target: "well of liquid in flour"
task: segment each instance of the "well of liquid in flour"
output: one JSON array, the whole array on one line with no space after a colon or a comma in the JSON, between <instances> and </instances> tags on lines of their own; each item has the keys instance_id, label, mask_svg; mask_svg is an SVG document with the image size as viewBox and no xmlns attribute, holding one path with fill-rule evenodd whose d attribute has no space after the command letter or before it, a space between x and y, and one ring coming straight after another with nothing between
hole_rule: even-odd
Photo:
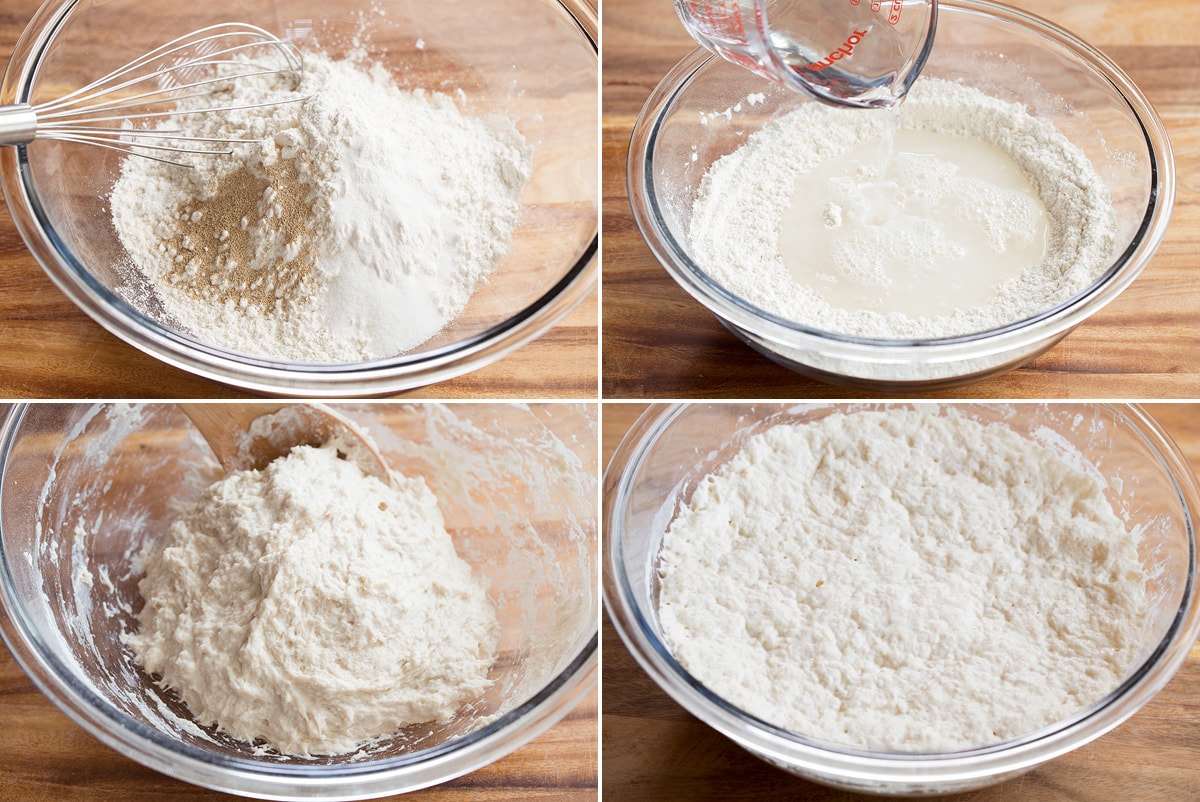
<instances>
[{"instance_id":1,"label":"well of liquid in flour","mask_svg":"<svg viewBox=\"0 0 1200 802\"><path fill-rule=\"evenodd\" d=\"M930 318L988 303L1007 281L1040 262L1046 255L1047 213L1035 189L1009 156L983 140L917 129L898 129L893 137L862 142L843 155L821 163L797 179L790 207L781 218L779 252L795 279L837 307Z\"/></svg>"}]
</instances>

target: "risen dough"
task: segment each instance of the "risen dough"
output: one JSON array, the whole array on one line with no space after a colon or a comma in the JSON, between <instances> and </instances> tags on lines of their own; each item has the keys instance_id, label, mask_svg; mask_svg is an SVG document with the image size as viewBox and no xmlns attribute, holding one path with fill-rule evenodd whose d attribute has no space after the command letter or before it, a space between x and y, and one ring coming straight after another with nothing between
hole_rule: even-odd
<instances>
[{"instance_id":1,"label":"risen dough","mask_svg":"<svg viewBox=\"0 0 1200 802\"><path fill-rule=\"evenodd\" d=\"M660 615L665 638L680 663L711 690L749 713L791 731L828 741L899 751L953 750L990 744L1062 720L1104 697L1118 685L1134 661L1148 610L1134 536L1116 518L1097 480L1049 450L1000 425L986 426L962 416L893 409L828 417L808 425L781 425L750 438L741 451L715 474L705 477L669 528L662 545Z\"/></svg>"},{"instance_id":2,"label":"risen dough","mask_svg":"<svg viewBox=\"0 0 1200 802\"><path fill-rule=\"evenodd\" d=\"M344 753L413 723L445 719L486 688L499 633L495 613L467 564L457 556L433 496L422 480L394 475L392 488L338 457L334 448L300 447L262 471L234 472L211 486L201 500L179 515L159 548L146 556L146 575L139 586L146 603L139 616L140 631L127 639L143 667L179 694L197 720L247 741L260 741L280 752L299 755Z\"/></svg>"}]
</instances>

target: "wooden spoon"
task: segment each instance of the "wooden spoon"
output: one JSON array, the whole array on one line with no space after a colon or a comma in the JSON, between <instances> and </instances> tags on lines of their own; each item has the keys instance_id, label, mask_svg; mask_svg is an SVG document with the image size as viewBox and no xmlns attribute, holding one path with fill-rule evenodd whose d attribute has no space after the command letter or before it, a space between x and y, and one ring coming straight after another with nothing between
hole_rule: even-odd
<instances>
[{"instance_id":1,"label":"wooden spoon","mask_svg":"<svg viewBox=\"0 0 1200 802\"><path fill-rule=\"evenodd\" d=\"M286 456L293 447L301 445L321 446L335 436L339 437L339 456L354 461L368 474L390 484L390 476L386 462L369 438L352 422L327 407L308 404L282 403L179 403L180 407L203 436L226 471L262 469L275 459ZM286 408L286 415L276 415Z\"/></svg>"}]
</instances>

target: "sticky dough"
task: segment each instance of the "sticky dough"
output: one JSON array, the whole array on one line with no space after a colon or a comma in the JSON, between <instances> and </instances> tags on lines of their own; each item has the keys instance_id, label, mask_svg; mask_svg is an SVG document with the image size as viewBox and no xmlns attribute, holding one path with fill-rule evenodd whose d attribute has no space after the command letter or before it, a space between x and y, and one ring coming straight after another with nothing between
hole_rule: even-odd
<instances>
[{"instance_id":1,"label":"sticky dough","mask_svg":"<svg viewBox=\"0 0 1200 802\"><path fill-rule=\"evenodd\" d=\"M664 537L660 560L660 614L665 639L680 663L711 690L753 715L796 733L826 741L897 751L953 750L991 744L1062 720L1103 698L1119 684L1136 659L1148 610L1135 537L1114 514L1097 479L1062 456L999 425L986 426L960 415L893 410L832 415L809 425L780 425L750 438L732 460L701 482Z\"/></svg>"},{"instance_id":2,"label":"sticky dough","mask_svg":"<svg viewBox=\"0 0 1200 802\"><path fill-rule=\"evenodd\" d=\"M486 689L499 635L496 615L468 565L457 556L434 497L422 480L394 475L391 488L338 456L334 448L301 447L261 472L236 472L213 484L199 501L182 512L158 547L145 556L146 574L139 587L146 603L139 615L140 631L126 638L141 665L182 698L198 722L215 725L233 737L295 755L346 753L413 723L446 719Z\"/></svg>"}]
</instances>

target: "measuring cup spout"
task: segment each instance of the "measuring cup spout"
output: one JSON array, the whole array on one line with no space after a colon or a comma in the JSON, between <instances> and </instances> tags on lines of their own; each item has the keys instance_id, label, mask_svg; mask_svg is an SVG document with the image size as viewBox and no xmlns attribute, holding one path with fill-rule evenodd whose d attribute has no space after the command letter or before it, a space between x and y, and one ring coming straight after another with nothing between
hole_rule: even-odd
<instances>
[{"instance_id":1,"label":"measuring cup spout","mask_svg":"<svg viewBox=\"0 0 1200 802\"><path fill-rule=\"evenodd\" d=\"M927 60L935 35L937 11L936 0L675 0L675 7L685 27L700 44L724 58L788 88L805 92L830 103L860 107L889 107L901 102Z\"/></svg>"}]
</instances>

